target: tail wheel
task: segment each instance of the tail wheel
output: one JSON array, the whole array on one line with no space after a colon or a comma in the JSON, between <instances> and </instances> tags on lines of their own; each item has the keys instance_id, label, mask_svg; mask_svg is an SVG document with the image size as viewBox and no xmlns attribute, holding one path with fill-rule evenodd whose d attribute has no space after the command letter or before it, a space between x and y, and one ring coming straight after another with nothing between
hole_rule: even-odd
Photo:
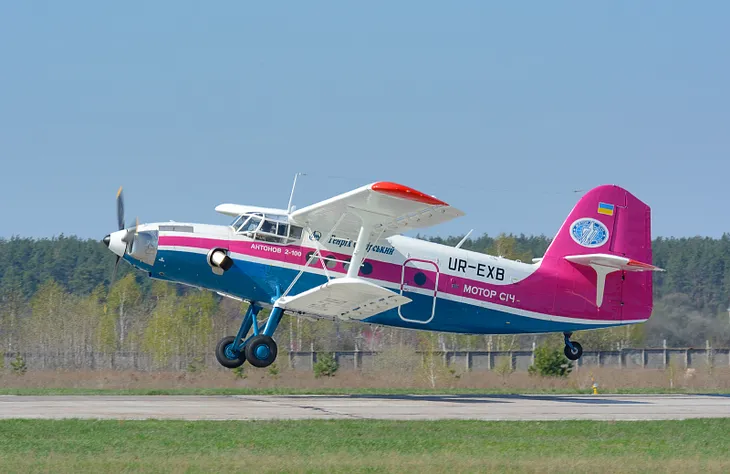
<instances>
[{"instance_id":1,"label":"tail wheel","mask_svg":"<svg viewBox=\"0 0 730 474\"><path fill-rule=\"evenodd\" d=\"M276 360L278 348L275 341L271 337L260 334L260 335L252 337L247 343L244 350L246 360L248 360L251 365L261 368L271 365Z\"/></svg>"},{"instance_id":2,"label":"tail wheel","mask_svg":"<svg viewBox=\"0 0 730 474\"><path fill-rule=\"evenodd\" d=\"M574 361L579 359L582 355L583 351L582 346L577 342L571 341L572 348L566 344L564 351L565 356L570 360Z\"/></svg>"},{"instance_id":3,"label":"tail wheel","mask_svg":"<svg viewBox=\"0 0 730 474\"><path fill-rule=\"evenodd\" d=\"M224 367L232 369L239 367L244 364L246 360L244 351L237 351L234 347L234 342L236 338L233 336L227 336L220 340L217 345L215 353L217 361Z\"/></svg>"}]
</instances>

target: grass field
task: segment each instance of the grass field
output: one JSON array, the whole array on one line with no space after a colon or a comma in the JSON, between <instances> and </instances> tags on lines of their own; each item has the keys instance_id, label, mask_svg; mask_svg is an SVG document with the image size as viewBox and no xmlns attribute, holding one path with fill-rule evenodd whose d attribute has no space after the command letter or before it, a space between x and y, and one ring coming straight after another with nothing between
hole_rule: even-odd
<instances>
[{"instance_id":1,"label":"grass field","mask_svg":"<svg viewBox=\"0 0 730 474\"><path fill-rule=\"evenodd\" d=\"M0 421L0 471L5 472L317 472L504 472L730 472L730 457L727 452L727 437L730 432L730 419L701 420L649 422L537 422L419 421L414 422L354 420L340 421L227 422L31 420Z\"/></svg>"},{"instance_id":2,"label":"grass field","mask_svg":"<svg viewBox=\"0 0 730 474\"><path fill-rule=\"evenodd\" d=\"M58 371L30 371L21 376L0 371L0 395L249 395L280 394L395 394L591 394L593 381L598 384L600 394L730 393L730 368L714 368L710 370L680 371L666 370L594 368L576 371L566 378L534 377L526 373L499 374L489 371L465 373L454 376L450 374L434 386L417 374L402 373L396 370L366 371L338 371L334 377L315 378L313 373L283 369L274 375L269 370L248 368L244 380L227 370L207 370L193 373L181 372L101 371L90 370Z\"/></svg>"},{"instance_id":3,"label":"grass field","mask_svg":"<svg viewBox=\"0 0 730 474\"><path fill-rule=\"evenodd\" d=\"M278 372L267 369L256 369L246 366L242 379L227 369L209 369L192 372L160 372L93 370L30 370L23 375L0 370L0 393L9 394L131 393L200 394L293 393L431 393L434 389L439 393L589 393L594 382L598 384L600 393L730 393L730 367L717 367L701 369L677 370L671 367L666 370L594 367L577 369L566 378L542 377L530 376L527 372L499 373L492 371L478 371L458 373L444 372L433 382L419 370L405 371L396 367L379 370L338 370L335 376L316 378L312 372L292 370L283 366Z\"/></svg>"}]
</instances>

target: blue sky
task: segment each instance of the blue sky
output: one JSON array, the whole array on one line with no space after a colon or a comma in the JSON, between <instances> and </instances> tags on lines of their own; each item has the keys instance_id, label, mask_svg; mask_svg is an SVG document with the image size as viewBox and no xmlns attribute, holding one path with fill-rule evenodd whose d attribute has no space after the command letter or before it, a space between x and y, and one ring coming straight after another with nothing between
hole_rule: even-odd
<instances>
[{"instance_id":1,"label":"blue sky","mask_svg":"<svg viewBox=\"0 0 730 474\"><path fill-rule=\"evenodd\" d=\"M308 173L300 181L294 203L300 207L375 180L397 181L436 196L467 212L467 216L429 230L430 235L509 232L553 235L580 195L573 191L611 182L624 186L652 206L654 236L719 236L730 229L726 215L730 144L730 31L727 27L730 2L587 2L293 2L39 2L0 3L0 236L50 236L64 233L99 239L115 227L114 195L120 184L125 186L128 221L138 215L143 222L173 220L226 223L213 209L224 201L284 208L295 172Z\"/></svg>"}]
</instances>

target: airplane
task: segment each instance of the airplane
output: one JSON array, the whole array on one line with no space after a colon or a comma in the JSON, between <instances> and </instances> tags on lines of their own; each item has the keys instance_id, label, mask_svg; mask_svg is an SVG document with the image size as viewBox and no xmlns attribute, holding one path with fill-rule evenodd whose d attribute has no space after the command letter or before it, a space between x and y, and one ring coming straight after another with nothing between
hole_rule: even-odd
<instances>
[{"instance_id":1,"label":"airplane","mask_svg":"<svg viewBox=\"0 0 730 474\"><path fill-rule=\"evenodd\" d=\"M351 321L419 330L472 334L564 333L565 357L577 361L584 351L580 343L571 339L573 331L641 323L648 320L652 311L652 271L664 271L652 264L650 207L623 188L613 185L598 186L581 196L542 257L528 263L461 249L466 237L454 247L400 235L405 232L446 222L465 214L436 197L393 182L375 182L300 209L291 206L281 209L222 203L214 210L233 219L229 225L163 222L125 226L122 188L117 194L118 230L103 238L103 242L117 257L114 276L121 258L153 278L214 291L220 295L249 303L237 334L222 338L216 348L216 360L226 368L237 368L247 361L254 367L267 367L276 360L278 348L273 336L285 313L298 317ZM259 321L257 316L263 307L271 310L267 321Z\"/></svg>"}]
</instances>

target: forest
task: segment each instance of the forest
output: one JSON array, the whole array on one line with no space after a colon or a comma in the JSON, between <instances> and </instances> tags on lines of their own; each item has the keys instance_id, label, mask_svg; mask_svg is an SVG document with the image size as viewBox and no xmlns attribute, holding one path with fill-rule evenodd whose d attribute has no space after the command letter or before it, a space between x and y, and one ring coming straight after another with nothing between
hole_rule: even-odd
<instances>
[{"instance_id":1,"label":"forest","mask_svg":"<svg viewBox=\"0 0 730 474\"><path fill-rule=\"evenodd\" d=\"M213 293L152 280L126 263L121 263L116 283L109 288L115 258L101 242L64 235L49 239L13 238L0 240L0 346L4 352L33 351L65 353L136 351L149 354L163 366L171 357L194 357L212 349L222 336L235 333L241 318L242 304ZM654 263L668 271L654 275L655 308L652 317L646 324L586 332L576 336L587 349L614 349L624 347L661 347L665 342L670 347L703 347L708 339L714 347L730 347L730 233L718 239L704 237L682 238L658 238L653 241ZM402 344L417 346L423 342L420 332L340 322L314 321L285 317L276 334L281 350L381 350L391 345ZM463 248L525 261L542 256L551 239L544 236L507 235L483 236L464 242ZM527 348L544 336L473 336L445 334L437 336L441 350L503 350ZM447 245L456 245L463 236L427 239Z\"/></svg>"}]
</instances>

